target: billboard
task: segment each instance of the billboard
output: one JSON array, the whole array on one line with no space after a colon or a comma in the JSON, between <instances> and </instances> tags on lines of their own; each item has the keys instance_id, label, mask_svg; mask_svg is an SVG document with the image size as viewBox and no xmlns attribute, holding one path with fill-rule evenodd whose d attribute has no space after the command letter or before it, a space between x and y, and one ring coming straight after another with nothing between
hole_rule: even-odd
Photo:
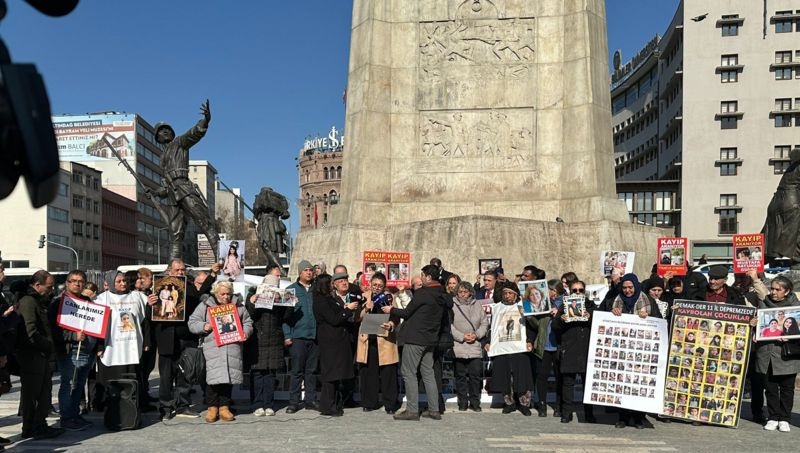
<instances>
[{"instance_id":1,"label":"billboard","mask_svg":"<svg viewBox=\"0 0 800 453\"><path fill-rule=\"evenodd\" d=\"M111 144L121 157L126 159L135 157L136 149L136 114L97 114L95 115L53 116L53 125L58 146L60 160L84 162L111 159L115 158L104 138Z\"/></svg>"}]
</instances>

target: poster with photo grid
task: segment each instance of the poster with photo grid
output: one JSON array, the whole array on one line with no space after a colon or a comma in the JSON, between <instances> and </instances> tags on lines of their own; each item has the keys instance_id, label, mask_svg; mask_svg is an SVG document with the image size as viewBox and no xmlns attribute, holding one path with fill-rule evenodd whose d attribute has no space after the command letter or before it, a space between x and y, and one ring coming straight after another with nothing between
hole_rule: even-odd
<instances>
[{"instance_id":1,"label":"poster with photo grid","mask_svg":"<svg viewBox=\"0 0 800 453\"><path fill-rule=\"evenodd\" d=\"M676 418L721 426L736 427L738 423L744 382L752 343L750 322L756 315L756 308L743 306L683 300L677 300L673 306L672 328L662 414Z\"/></svg>"},{"instance_id":2,"label":"poster with photo grid","mask_svg":"<svg viewBox=\"0 0 800 453\"><path fill-rule=\"evenodd\" d=\"M627 314L616 316L609 312L594 311L593 318L589 354L587 365L587 381L584 393L583 404L602 405L653 413L657 413L661 411L665 371L667 363L668 328L666 320L652 317L644 318Z\"/></svg>"}]
</instances>

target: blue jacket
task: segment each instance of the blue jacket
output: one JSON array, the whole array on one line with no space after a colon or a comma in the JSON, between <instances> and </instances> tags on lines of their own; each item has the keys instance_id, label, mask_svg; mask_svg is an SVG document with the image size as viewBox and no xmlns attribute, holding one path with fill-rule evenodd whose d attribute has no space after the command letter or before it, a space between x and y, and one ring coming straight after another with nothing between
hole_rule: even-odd
<instances>
[{"instance_id":1,"label":"blue jacket","mask_svg":"<svg viewBox=\"0 0 800 453\"><path fill-rule=\"evenodd\" d=\"M317 325L313 310L313 301L311 292L297 281L288 287L294 289L298 301L294 308L294 311L288 316L282 326L285 339L308 339L312 340L316 338Z\"/></svg>"}]
</instances>

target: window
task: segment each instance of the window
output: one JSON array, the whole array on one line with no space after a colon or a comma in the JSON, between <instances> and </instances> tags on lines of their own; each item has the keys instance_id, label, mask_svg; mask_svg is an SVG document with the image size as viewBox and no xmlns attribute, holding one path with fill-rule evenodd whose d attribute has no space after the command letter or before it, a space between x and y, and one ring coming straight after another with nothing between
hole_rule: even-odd
<instances>
[{"instance_id":1,"label":"window","mask_svg":"<svg viewBox=\"0 0 800 453\"><path fill-rule=\"evenodd\" d=\"M93 188L95 191L99 190L100 181L99 178L95 177L94 179L93 177Z\"/></svg>"},{"instance_id":2,"label":"window","mask_svg":"<svg viewBox=\"0 0 800 453\"><path fill-rule=\"evenodd\" d=\"M98 201L94 201L93 203L93 207L94 213L99 214L100 212L100 205Z\"/></svg>"},{"instance_id":3,"label":"window","mask_svg":"<svg viewBox=\"0 0 800 453\"><path fill-rule=\"evenodd\" d=\"M73 220L72 224L73 228L72 227L73 232L73 236L82 236L83 234L83 221Z\"/></svg>"},{"instance_id":4,"label":"window","mask_svg":"<svg viewBox=\"0 0 800 453\"><path fill-rule=\"evenodd\" d=\"M77 195L73 195L72 202L72 207L82 209L84 206L84 197L82 196Z\"/></svg>"},{"instance_id":5,"label":"window","mask_svg":"<svg viewBox=\"0 0 800 453\"><path fill-rule=\"evenodd\" d=\"M721 124L721 129L737 129L738 125L738 117L734 115L732 116L724 116L720 118ZM722 101L721 104L721 114L727 114L736 113L738 110L738 101Z\"/></svg>"},{"instance_id":6,"label":"window","mask_svg":"<svg viewBox=\"0 0 800 453\"><path fill-rule=\"evenodd\" d=\"M775 72L775 79L778 80L791 80L793 77L793 68L788 67L790 68L776 68L774 72Z\"/></svg>"},{"instance_id":7,"label":"window","mask_svg":"<svg viewBox=\"0 0 800 453\"><path fill-rule=\"evenodd\" d=\"M69 193L69 185L65 183L61 182L59 184L58 191L58 195L65 197L67 197Z\"/></svg>"},{"instance_id":8,"label":"window","mask_svg":"<svg viewBox=\"0 0 800 453\"><path fill-rule=\"evenodd\" d=\"M69 215L68 211L59 208L48 206L48 219L54 220L66 223L68 222Z\"/></svg>"},{"instance_id":9,"label":"window","mask_svg":"<svg viewBox=\"0 0 800 453\"><path fill-rule=\"evenodd\" d=\"M738 127L738 118L734 117L726 117L721 119L721 129L737 129Z\"/></svg>"},{"instance_id":10,"label":"window","mask_svg":"<svg viewBox=\"0 0 800 453\"><path fill-rule=\"evenodd\" d=\"M87 238L91 238L92 236L92 229L93 225L92 224L87 222L85 226L85 237Z\"/></svg>"},{"instance_id":11,"label":"window","mask_svg":"<svg viewBox=\"0 0 800 453\"><path fill-rule=\"evenodd\" d=\"M721 102L721 113L734 113L738 111L738 101L725 101Z\"/></svg>"},{"instance_id":12,"label":"window","mask_svg":"<svg viewBox=\"0 0 800 453\"><path fill-rule=\"evenodd\" d=\"M789 33L793 31L794 20L790 19L781 20L778 16L787 15L792 15L792 11L780 11L776 12L775 25L775 33Z\"/></svg>"},{"instance_id":13,"label":"window","mask_svg":"<svg viewBox=\"0 0 800 453\"><path fill-rule=\"evenodd\" d=\"M789 159L789 156L791 148L789 145L779 145L774 147L774 158L777 159Z\"/></svg>"},{"instance_id":14,"label":"window","mask_svg":"<svg viewBox=\"0 0 800 453\"><path fill-rule=\"evenodd\" d=\"M327 180L329 179L329 171L327 167L325 167L324 170L324 179Z\"/></svg>"},{"instance_id":15,"label":"window","mask_svg":"<svg viewBox=\"0 0 800 453\"><path fill-rule=\"evenodd\" d=\"M722 71L720 72L721 76L721 83L734 83L738 82L738 71L734 70L728 70L726 71Z\"/></svg>"},{"instance_id":16,"label":"window","mask_svg":"<svg viewBox=\"0 0 800 453\"><path fill-rule=\"evenodd\" d=\"M792 62L792 52L790 51L778 51L776 52L775 53L775 63L778 64L784 63L788 63Z\"/></svg>"},{"instance_id":17,"label":"window","mask_svg":"<svg viewBox=\"0 0 800 453\"><path fill-rule=\"evenodd\" d=\"M99 227L98 225L94 225L93 228L93 238L96 239L100 239L99 231Z\"/></svg>"},{"instance_id":18,"label":"window","mask_svg":"<svg viewBox=\"0 0 800 453\"><path fill-rule=\"evenodd\" d=\"M719 234L725 235L728 234L735 234L738 232L737 211L734 209L720 209L719 212Z\"/></svg>"},{"instance_id":19,"label":"window","mask_svg":"<svg viewBox=\"0 0 800 453\"><path fill-rule=\"evenodd\" d=\"M672 209L671 206L671 192L656 192L656 204L655 211L668 211Z\"/></svg>"},{"instance_id":20,"label":"window","mask_svg":"<svg viewBox=\"0 0 800 453\"><path fill-rule=\"evenodd\" d=\"M72 181L76 183L81 184L83 183L83 174L79 172L74 172L72 177Z\"/></svg>"},{"instance_id":21,"label":"window","mask_svg":"<svg viewBox=\"0 0 800 453\"><path fill-rule=\"evenodd\" d=\"M723 24L721 28L722 28L722 35L723 37L730 36L737 36L738 34L739 23L733 23L731 24Z\"/></svg>"},{"instance_id":22,"label":"window","mask_svg":"<svg viewBox=\"0 0 800 453\"><path fill-rule=\"evenodd\" d=\"M738 64L738 54L729 54L727 55L722 55L721 58L721 66L725 67L732 66L737 66Z\"/></svg>"},{"instance_id":23,"label":"window","mask_svg":"<svg viewBox=\"0 0 800 453\"><path fill-rule=\"evenodd\" d=\"M65 236L64 236L51 233L47 235L47 241L50 242L56 243L65 246L69 246L69 238Z\"/></svg>"},{"instance_id":24,"label":"window","mask_svg":"<svg viewBox=\"0 0 800 453\"><path fill-rule=\"evenodd\" d=\"M342 168L343 167L339 166L337 168L337 179L341 179L342 177Z\"/></svg>"},{"instance_id":25,"label":"window","mask_svg":"<svg viewBox=\"0 0 800 453\"><path fill-rule=\"evenodd\" d=\"M776 99L775 102L775 110L778 111L782 111L791 110L792 100L791 98L782 98L780 99Z\"/></svg>"},{"instance_id":26,"label":"window","mask_svg":"<svg viewBox=\"0 0 800 453\"><path fill-rule=\"evenodd\" d=\"M720 151L720 160L733 160L737 159L737 148L721 148Z\"/></svg>"},{"instance_id":27,"label":"window","mask_svg":"<svg viewBox=\"0 0 800 453\"><path fill-rule=\"evenodd\" d=\"M720 197L720 207L732 207L736 206L737 202L737 195L735 194L721 194Z\"/></svg>"},{"instance_id":28,"label":"window","mask_svg":"<svg viewBox=\"0 0 800 453\"><path fill-rule=\"evenodd\" d=\"M774 161L773 164L774 170L774 174L783 174L788 168L791 162L787 161Z\"/></svg>"},{"instance_id":29,"label":"window","mask_svg":"<svg viewBox=\"0 0 800 453\"><path fill-rule=\"evenodd\" d=\"M720 175L723 176L735 176L737 173L737 168L738 166L734 163L723 163L721 164L720 165Z\"/></svg>"},{"instance_id":30,"label":"window","mask_svg":"<svg viewBox=\"0 0 800 453\"><path fill-rule=\"evenodd\" d=\"M633 199L634 197L632 192L620 192L622 193L618 193L618 199L624 201L627 209L629 211L633 211Z\"/></svg>"}]
</instances>

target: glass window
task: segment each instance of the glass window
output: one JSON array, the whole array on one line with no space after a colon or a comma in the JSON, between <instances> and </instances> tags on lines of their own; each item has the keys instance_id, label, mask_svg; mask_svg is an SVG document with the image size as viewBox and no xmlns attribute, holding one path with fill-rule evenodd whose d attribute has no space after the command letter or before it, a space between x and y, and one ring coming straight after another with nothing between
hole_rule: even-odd
<instances>
[{"instance_id":1,"label":"glass window","mask_svg":"<svg viewBox=\"0 0 800 453\"><path fill-rule=\"evenodd\" d=\"M733 160L737 158L737 148L721 148L720 151L720 160Z\"/></svg>"},{"instance_id":2,"label":"glass window","mask_svg":"<svg viewBox=\"0 0 800 453\"><path fill-rule=\"evenodd\" d=\"M777 159L788 159L791 148L789 145L779 145L774 147L774 158Z\"/></svg>"},{"instance_id":3,"label":"glass window","mask_svg":"<svg viewBox=\"0 0 800 453\"><path fill-rule=\"evenodd\" d=\"M789 161L776 161L773 163L774 169L774 174L781 174L785 173L786 169L789 167L790 163Z\"/></svg>"},{"instance_id":4,"label":"glass window","mask_svg":"<svg viewBox=\"0 0 800 453\"><path fill-rule=\"evenodd\" d=\"M48 217L49 219L67 223L69 218L69 214L68 211L58 208L52 206L48 206Z\"/></svg>"},{"instance_id":5,"label":"glass window","mask_svg":"<svg viewBox=\"0 0 800 453\"><path fill-rule=\"evenodd\" d=\"M793 26L794 22L790 20L781 20L775 22L775 33L789 33L793 31Z\"/></svg>"},{"instance_id":6,"label":"glass window","mask_svg":"<svg viewBox=\"0 0 800 453\"><path fill-rule=\"evenodd\" d=\"M733 209L723 209L719 211L719 234L734 234L738 232L737 212Z\"/></svg>"},{"instance_id":7,"label":"glass window","mask_svg":"<svg viewBox=\"0 0 800 453\"><path fill-rule=\"evenodd\" d=\"M721 129L737 129L738 127L738 118L734 117L726 117L721 119Z\"/></svg>"},{"instance_id":8,"label":"glass window","mask_svg":"<svg viewBox=\"0 0 800 453\"><path fill-rule=\"evenodd\" d=\"M58 193L60 196L67 197L69 193L69 185L65 183L61 182L59 184Z\"/></svg>"},{"instance_id":9,"label":"glass window","mask_svg":"<svg viewBox=\"0 0 800 453\"><path fill-rule=\"evenodd\" d=\"M628 212L633 211L633 200L634 198L633 193L629 192L620 192L622 193L618 193L618 199L622 200L625 202L627 210L630 211Z\"/></svg>"},{"instance_id":10,"label":"glass window","mask_svg":"<svg viewBox=\"0 0 800 453\"><path fill-rule=\"evenodd\" d=\"M733 163L724 163L720 165L720 175L723 176L735 176L737 173L737 165Z\"/></svg>"},{"instance_id":11,"label":"glass window","mask_svg":"<svg viewBox=\"0 0 800 453\"><path fill-rule=\"evenodd\" d=\"M791 80L793 77L793 68L778 68L774 70L775 74L775 79L778 80Z\"/></svg>"},{"instance_id":12,"label":"glass window","mask_svg":"<svg viewBox=\"0 0 800 453\"><path fill-rule=\"evenodd\" d=\"M722 27L722 35L723 37L728 36L738 36L738 31L739 25L740 24L737 23L733 24L723 24Z\"/></svg>"},{"instance_id":13,"label":"glass window","mask_svg":"<svg viewBox=\"0 0 800 453\"><path fill-rule=\"evenodd\" d=\"M738 111L738 101L725 101L721 102L721 113L734 113Z\"/></svg>"},{"instance_id":14,"label":"glass window","mask_svg":"<svg viewBox=\"0 0 800 453\"><path fill-rule=\"evenodd\" d=\"M720 207L736 206L737 199L737 195L735 194L721 194L720 197Z\"/></svg>"},{"instance_id":15,"label":"glass window","mask_svg":"<svg viewBox=\"0 0 800 453\"><path fill-rule=\"evenodd\" d=\"M781 98L775 100L775 110L778 111L782 111L791 110L792 101L791 98Z\"/></svg>"},{"instance_id":16,"label":"glass window","mask_svg":"<svg viewBox=\"0 0 800 453\"><path fill-rule=\"evenodd\" d=\"M722 55L721 58L721 66L734 66L738 65L738 54L728 54L726 55Z\"/></svg>"},{"instance_id":17,"label":"glass window","mask_svg":"<svg viewBox=\"0 0 800 453\"><path fill-rule=\"evenodd\" d=\"M721 71L721 83L734 83L738 82L738 72L734 70L729 70L731 71Z\"/></svg>"},{"instance_id":18,"label":"glass window","mask_svg":"<svg viewBox=\"0 0 800 453\"><path fill-rule=\"evenodd\" d=\"M781 127L791 127L792 123L791 119L791 115L775 115L774 120L775 126L776 128Z\"/></svg>"},{"instance_id":19,"label":"glass window","mask_svg":"<svg viewBox=\"0 0 800 453\"><path fill-rule=\"evenodd\" d=\"M790 51L778 51L776 52L775 53L775 63L779 64L782 63L788 63L792 61L792 52Z\"/></svg>"}]
</instances>

